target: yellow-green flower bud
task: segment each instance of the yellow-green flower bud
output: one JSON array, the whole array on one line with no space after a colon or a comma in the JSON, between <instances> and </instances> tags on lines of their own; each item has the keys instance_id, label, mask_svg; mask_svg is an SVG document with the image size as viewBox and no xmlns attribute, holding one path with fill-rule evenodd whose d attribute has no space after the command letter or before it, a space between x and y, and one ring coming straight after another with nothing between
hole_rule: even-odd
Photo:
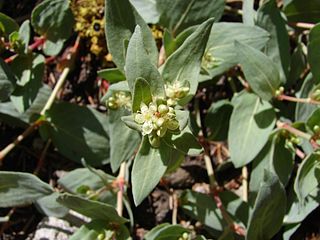
<instances>
[{"instance_id":1,"label":"yellow-green flower bud","mask_svg":"<svg viewBox=\"0 0 320 240\"><path fill-rule=\"evenodd\" d=\"M165 127L161 127L161 128L157 130L157 136L162 137L166 134L167 128Z\"/></svg>"},{"instance_id":2,"label":"yellow-green flower bud","mask_svg":"<svg viewBox=\"0 0 320 240\"><path fill-rule=\"evenodd\" d=\"M158 107L158 111L162 114L164 114L168 112L169 111L169 107L163 104L160 104Z\"/></svg>"},{"instance_id":3,"label":"yellow-green flower bud","mask_svg":"<svg viewBox=\"0 0 320 240\"><path fill-rule=\"evenodd\" d=\"M170 130L175 130L179 128L179 122L177 120L173 119L174 120L169 120L166 125L166 127Z\"/></svg>"},{"instance_id":4,"label":"yellow-green flower bud","mask_svg":"<svg viewBox=\"0 0 320 240\"><path fill-rule=\"evenodd\" d=\"M317 133L320 131L320 129L319 125L315 125L313 128L313 130L316 134Z\"/></svg>"},{"instance_id":5,"label":"yellow-green flower bud","mask_svg":"<svg viewBox=\"0 0 320 240\"><path fill-rule=\"evenodd\" d=\"M148 135L149 142L151 146L155 148L159 148L160 146L160 138L158 136L152 135Z\"/></svg>"},{"instance_id":6,"label":"yellow-green flower bud","mask_svg":"<svg viewBox=\"0 0 320 240\"><path fill-rule=\"evenodd\" d=\"M183 239L189 239L189 234L186 232L184 232L182 236Z\"/></svg>"},{"instance_id":7,"label":"yellow-green flower bud","mask_svg":"<svg viewBox=\"0 0 320 240\"><path fill-rule=\"evenodd\" d=\"M100 233L97 237L98 240L104 240L105 238L105 234L104 233Z\"/></svg>"}]
</instances>

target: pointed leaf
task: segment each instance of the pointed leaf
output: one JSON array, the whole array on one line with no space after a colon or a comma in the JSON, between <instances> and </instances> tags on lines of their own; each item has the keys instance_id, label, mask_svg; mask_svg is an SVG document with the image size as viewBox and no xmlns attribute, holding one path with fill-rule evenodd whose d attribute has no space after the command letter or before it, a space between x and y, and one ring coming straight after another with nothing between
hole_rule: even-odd
<instances>
[{"instance_id":1,"label":"pointed leaf","mask_svg":"<svg viewBox=\"0 0 320 240\"><path fill-rule=\"evenodd\" d=\"M234 107L233 112L231 116L228 136L231 160L237 168L247 164L253 160L254 158L260 151L266 143L271 132L275 124L275 113L271 105L267 102L262 100L254 94L243 92L232 100Z\"/></svg>"},{"instance_id":2,"label":"pointed leaf","mask_svg":"<svg viewBox=\"0 0 320 240\"><path fill-rule=\"evenodd\" d=\"M263 240L270 239L280 230L286 210L286 194L284 188L275 174L266 170L265 169L264 175L264 179L260 187L257 198L255 202L254 208L249 220L248 225L247 231L246 240Z\"/></svg>"},{"instance_id":3,"label":"pointed leaf","mask_svg":"<svg viewBox=\"0 0 320 240\"><path fill-rule=\"evenodd\" d=\"M319 83L320 81L320 73L319 66L320 56L320 52L318 47L320 43L320 24L318 24L312 28L309 34L308 53L308 63L309 61L311 67L311 71L313 75L316 82L317 83Z\"/></svg>"},{"instance_id":4,"label":"pointed leaf","mask_svg":"<svg viewBox=\"0 0 320 240\"><path fill-rule=\"evenodd\" d=\"M108 125L106 117L101 113L89 107L80 106L65 102L63 103L54 104L46 114L49 123L40 127L46 128L54 144L61 153L72 160L80 163L82 158L91 165L101 165L109 162L109 139L106 126Z\"/></svg>"},{"instance_id":5,"label":"pointed leaf","mask_svg":"<svg viewBox=\"0 0 320 240\"><path fill-rule=\"evenodd\" d=\"M214 18L217 23L222 15L224 10L225 2L224 0L204 0L200 1L194 0L189 1L181 0L172 1L170 0L157 0L157 7L161 13L160 18L160 24L165 27L169 29L174 35L176 35L185 29L191 26L197 25L201 23L210 18Z\"/></svg>"},{"instance_id":6,"label":"pointed leaf","mask_svg":"<svg viewBox=\"0 0 320 240\"><path fill-rule=\"evenodd\" d=\"M283 185L286 186L290 178L294 165L294 156L292 152L286 148L285 143L285 139L280 136L275 135L272 140L271 138L261 151L256 157L253 161L251 174L250 179L250 199L254 200L260 188L260 184L263 180L264 169L266 169L276 174Z\"/></svg>"},{"instance_id":7,"label":"pointed leaf","mask_svg":"<svg viewBox=\"0 0 320 240\"><path fill-rule=\"evenodd\" d=\"M106 37L108 44L108 51L113 55L113 60L119 69L124 72L125 61L125 57L126 53L124 47L124 42L130 39L135 29L136 25L139 25L141 28L142 36L144 45L149 55L150 60L152 64L156 65L158 58L158 53L155 42L147 24L146 24L142 18L128 0L108 0L105 7L106 33Z\"/></svg>"},{"instance_id":8,"label":"pointed leaf","mask_svg":"<svg viewBox=\"0 0 320 240\"><path fill-rule=\"evenodd\" d=\"M54 55L58 54L63 46L63 42L71 36L72 30L74 22L73 15L69 6L69 0L57 0L53 1L49 0L45 0L38 5L33 9L31 19L31 23L35 31L40 35L45 36L46 40L44 47L45 54Z\"/></svg>"},{"instance_id":9,"label":"pointed leaf","mask_svg":"<svg viewBox=\"0 0 320 240\"><path fill-rule=\"evenodd\" d=\"M8 66L7 65L1 58L0 61L0 101L4 101L8 99L10 95L13 91L14 89L14 85L16 81L15 77Z\"/></svg>"},{"instance_id":10,"label":"pointed leaf","mask_svg":"<svg viewBox=\"0 0 320 240\"><path fill-rule=\"evenodd\" d=\"M306 2L299 0L293 0L288 3L285 5L284 12L290 22L300 22L317 23L319 22L320 10L320 2L319 0L307 1Z\"/></svg>"},{"instance_id":11,"label":"pointed leaf","mask_svg":"<svg viewBox=\"0 0 320 240\"><path fill-rule=\"evenodd\" d=\"M134 84L133 92L132 111L132 112L136 112L140 110L140 107L142 102L146 104L147 106L151 101L152 103L152 98L151 89L149 84L145 79L141 78L137 78Z\"/></svg>"},{"instance_id":12,"label":"pointed leaf","mask_svg":"<svg viewBox=\"0 0 320 240\"><path fill-rule=\"evenodd\" d=\"M239 23L223 22L215 23L212 28L204 56L202 62L202 67L210 74L210 78L217 76L221 74L238 63L237 60L237 53L236 48L234 45L235 40L245 44L249 45L254 48L259 49L264 47L269 38L269 34L264 30L258 27L254 26L249 26Z\"/></svg>"},{"instance_id":13,"label":"pointed leaf","mask_svg":"<svg viewBox=\"0 0 320 240\"><path fill-rule=\"evenodd\" d=\"M42 181L37 177L30 173L14 172L0 171L0 183L1 181L0 190L0 196L1 194L0 203L0 207L12 207L26 205L30 204L43 197L50 195L53 191L52 187L48 184Z\"/></svg>"},{"instance_id":14,"label":"pointed leaf","mask_svg":"<svg viewBox=\"0 0 320 240\"><path fill-rule=\"evenodd\" d=\"M198 78L200 73L202 57L205 49L213 22L213 19L209 19L198 27L197 30L188 37L178 50L173 53L167 60L163 69L162 75L166 84L181 83L183 84L187 81L190 85L190 90L187 97L183 98L179 104L185 105L192 97L195 93L197 89L198 85Z\"/></svg>"},{"instance_id":15,"label":"pointed leaf","mask_svg":"<svg viewBox=\"0 0 320 240\"><path fill-rule=\"evenodd\" d=\"M312 153L307 157L303 160L302 164L299 166L296 178L295 177L294 187L295 193L296 193L299 200L299 202L304 203L306 197L314 190L318 187L319 183L319 176L320 158L320 154L318 153Z\"/></svg>"},{"instance_id":16,"label":"pointed leaf","mask_svg":"<svg viewBox=\"0 0 320 240\"><path fill-rule=\"evenodd\" d=\"M136 79L141 77L149 83L151 90L152 96L157 96L164 97L164 92L163 81L155 65L151 63L144 45L141 29L139 26L137 26L129 42L126 58L126 76L128 83L130 89L133 90Z\"/></svg>"},{"instance_id":17,"label":"pointed leaf","mask_svg":"<svg viewBox=\"0 0 320 240\"><path fill-rule=\"evenodd\" d=\"M110 82L110 83L114 83L126 80L125 75L117 68L109 68L107 69L100 70L96 73L98 73L98 76Z\"/></svg>"},{"instance_id":18,"label":"pointed leaf","mask_svg":"<svg viewBox=\"0 0 320 240\"><path fill-rule=\"evenodd\" d=\"M57 200L59 203L67 207L84 215L93 219L102 220L103 220L107 223L123 224L124 223L128 220L118 215L115 209L110 205L101 202L89 200L75 195L67 194L66 193L61 195L60 196Z\"/></svg>"},{"instance_id":19,"label":"pointed leaf","mask_svg":"<svg viewBox=\"0 0 320 240\"><path fill-rule=\"evenodd\" d=\"M164 147L161 149L152 148L149 142L148 137L144 137L142 143L134 161L132 171L132 190L133 194L134 202L136 206L140 204L144 199L153 189L158 183L165 172L167 168L167 164L166 154L170 152Z\"/></svg>"},{"instance_id":20,"label":"pointed leaf","mask_svg":"<svg viewBox=\"0 0 320 240\"><path fill-rule=\"evenodd\" d=\"M110 149L110 159L111 167L113 172L117 171L121 163L128 160L133 156L139 145L140 141L140 136L138 132L131 129L127 127L123 121L121 121L121 117L130 114L127 110L123 108L116 110L109 110L109 128L110 144L111 148Z\"/></svg>"},{"instance_id":21,"label":"pointed leaf","mask_svg":"<svg viewBox=\"0 0 320 240\"><path fill-rule=\"evenodd\" d=\"M290 45L288 32L286 27L287 21L282 17L281 12L278 8L275 0L267 0L269 1L264 1L263 5L259 9L257 15L257 26L261 27L270 33L270 38L267 43L264 49L264 53L274 62L280 74L280 78L283 83L285 83L288 77L288 72L290 65Z\"/></svg>"},{"instance_id":22,"label":"pointed leaf","mask_svg":"<svg viewBox=\"0 0 320 240\"><path fill-rule=\"evenodd\" d=\"M253 91L263 99L268 101L273 97L281 82L278 70L275 64L265 55L259 51L245 44L236 41L235 44L236 50L237 48L238 59L243 69L246 79Z\"/></svg>"}]
</instances>

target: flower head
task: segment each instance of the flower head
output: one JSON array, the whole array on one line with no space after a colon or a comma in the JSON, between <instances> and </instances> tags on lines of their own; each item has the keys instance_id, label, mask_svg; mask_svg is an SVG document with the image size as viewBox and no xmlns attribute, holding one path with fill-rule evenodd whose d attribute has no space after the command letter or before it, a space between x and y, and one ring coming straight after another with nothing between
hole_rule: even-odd
<instances>
[{"instance_id":1,"label":"flower head","mask_svg":"<svg viewBox=\"0 0 320 240\"><path fill-rule=\"evenodd\" d=\"M140 108L138 112L134 114L134 121L141 126L142 135L144 136L148 135L151 146L157 147L160 143L159 138L164 137L167 131L176 131L179 127L179 123L176 117L175 112L173 108L164 104L159 104L152 102L147 105L145 103L141 103Z\"/></svg>"}]
</instances>

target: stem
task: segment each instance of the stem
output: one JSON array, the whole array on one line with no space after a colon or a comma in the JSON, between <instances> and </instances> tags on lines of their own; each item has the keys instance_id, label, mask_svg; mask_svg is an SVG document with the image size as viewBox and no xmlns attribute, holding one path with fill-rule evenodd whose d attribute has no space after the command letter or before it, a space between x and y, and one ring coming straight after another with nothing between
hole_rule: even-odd
<instances>
[{"instance_id":1,"label":"stem","mask_svg":"<svg viewBox=\"0 0 320 240\"><path fill-rule=\"evenodd\" d=\"M242 176L243 180L242 178L243 195L243 200L244 202L248 202L248 170L246 166L245 165L242 169Z\"/></svg>"},{"instance_id":2,"label":"stem","mask_svg":"<svg viewBox=\"0 0 320 240\"><path fill-rule=\"evenodd\" d=\"M310 98L298 98L282 94L278 96L277 99L281 101L285 100L287 101L299 103L305 103L309 104L320 105L320 101L317 101Z\"/></svg>"},{"instance_id":3,"label":"stem","mask_svg":"<svg viewBox=\"0 0 320 240\"><path fill-rule=\"evenodd\" d=\"M293 22L288 24L291 26L301 28L308 29L312 29L315 25L315 24L300 22L298 22L296 23Z\"/></svg>"},{"instance_id":4,"label":"stem","mask_svg":"<svg viewBox=\"0 0 320 240\"><path fill-rule=\"evenodd\" d=\"M41 125L41 121L37 121L33 123L21 134L11 143L6 146L5 148L0 151L0 166L5 156L17 145L24 139L29 135L40 125Z\"/></svg>"},{"instance_id":5,"label":"stem","mask_svg":"<svg viewBox=\"0 0 320 240\"><path fill-rule=\"evenodd\" d=\"M53 103L59 90L60 90L63 85L70 70L70 68L68 67L66 68L65 68L60 76L56 85L54 88L54 89L46 103L42 110L41 110L40 114L43 115L44 115L47 110L49 110Z\"/></svg>"},{"instance_id":6,"label":"stem","mask_svg":"<svg viewBox=\"0 0 320 240\"><path fill-rule=\"evenodd\" d=\"M310 141L312 137L312 136L293 127L287 123L286 123L279 121L278 120L276 124L278 128L284 129L295 135L306 139Z\"/></svg>"},{"instance_id":7,"label":"stem","mask_svg":"<svg viewBox=\"0 0 320 240\"><path fill-rule=\"evenodd\" d=\"M24 139L29 135L38 127L43 123L43 120L39 119L33 123L21 134L11 143L7 145L4 149L0 151L0 164L6 155L17 145ZM47 110L51 107L55 99L58 92L62 86L70 70L67 66L63 71L54 89L46 103L40 113L43 116Z\"/></svg>"},{"instance_id":8,"label":"stem","mask_svg":"<svg viewBox=\"0 0 320 240\"><path fill-rule=\"evenodd\" d=\"M51 143L51 139L49 139L46 144L42 152L37 165L36 169L35 169L33 174L36 175L38 175L43 165L45 158L47 152Z\"/></svg>"},{"instance_id":9,"label":"stem","mask_svg":"<svg viewBox=\"0 0 320 240\"><path fill-rule=\"evenodd\" d=\"M39 37L41 38L36 38L34 43L28 46L28 49L30 52L42 45L44 44L45 40L45 38L43 37ZM11 63L18 55L19 54L15 54L9 57L4 60L7 63Z\"/></svg>"},{"instance_id":10,"label":"stem","mask_svg":"<svg viewBox=\"0 0 320 240\"><path fill-rule=\"evenodd\" d=\"M204 157L205 164L206 166L207 172L209 179L210 187L212 188L216 188L216 182L214 172L213 166L210 158L208 154L205 154Z\"/></svg>"},{"instance_id":11,"label":"stem","mask_svg":"<svg viewBox=\"0 0 320 240\"><path fill-rule=\"evenodd\" d=\"M123 162L120 167L120 170L117 178L117 182L119 190L117 194L117 209L116 207L119 216L122 216L123 212L123 198L124 188L125 178L126 166L126 162Z\"/></svg>"},{"instance_id":12,"label":"stem","mask_svg":"<svg viewBox=\"0 0 320 240\"><path fill-rule=\"evenodd\" d=\"M173 190L172 192L172 225L176 225L177 223L178 205L178 200L177 195Z\"/></svg>"}]
</instances>

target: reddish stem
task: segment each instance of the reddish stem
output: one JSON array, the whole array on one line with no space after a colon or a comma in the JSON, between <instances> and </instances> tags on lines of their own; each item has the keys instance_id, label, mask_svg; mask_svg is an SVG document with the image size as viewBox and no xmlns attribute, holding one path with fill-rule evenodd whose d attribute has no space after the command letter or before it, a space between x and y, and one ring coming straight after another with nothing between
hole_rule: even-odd
<instances>
[{"instance_id":1,"label":"reddish stem","mask_svg":"<svg viewBox=\"0 0 320 240\"><path fill-rule=\"evenodd\" d=\"M45 43L46 39L43 37L39 37L34 39L34 43L32 43L32 44L28 46L29 51L32 51L41 46ZM18 55L19 54L15 54L9 57L4 60L7 63L11 63Z\"/></svg>"}]
</instances>

